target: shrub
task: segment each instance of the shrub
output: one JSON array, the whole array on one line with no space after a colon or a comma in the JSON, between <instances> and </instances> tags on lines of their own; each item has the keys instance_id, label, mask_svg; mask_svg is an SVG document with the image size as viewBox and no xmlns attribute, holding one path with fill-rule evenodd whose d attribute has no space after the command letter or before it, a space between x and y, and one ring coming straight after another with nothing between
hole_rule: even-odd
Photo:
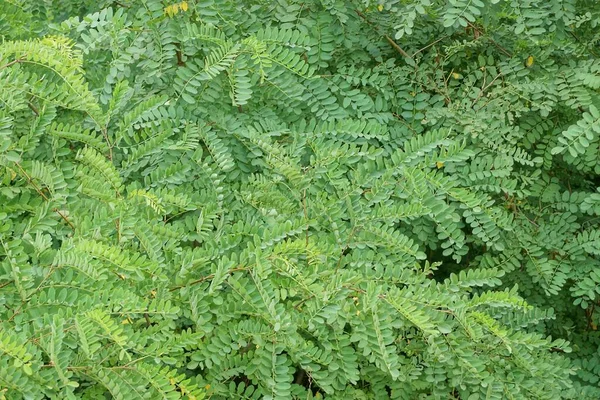
<instances>
[{"instance_id":1,"label":"shrub","mask_svg":"<svg viewBox=\"0 0 600 400\"><path fill-rule=\"evenodd\" d=\"M10 399L311 399L558 399L600 398L599 308L600 284L600 59L600 5L590 0L452 1L421 0L373 2L369 0L261 1L57 1L0 0L0 398Z\"/></svg>"}]
</instances>

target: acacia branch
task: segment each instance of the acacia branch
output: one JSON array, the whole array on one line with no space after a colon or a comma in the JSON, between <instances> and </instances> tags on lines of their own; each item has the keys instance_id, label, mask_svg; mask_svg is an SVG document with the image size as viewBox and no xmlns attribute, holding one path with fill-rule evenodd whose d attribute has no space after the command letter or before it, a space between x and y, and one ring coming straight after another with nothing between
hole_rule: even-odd
<instances>
[{"instance_id":1,"label":"acacia branch","mask_svg":"<svg viewBox=\"0 0 600 400\"><path fill-rule=\"evenodd\" d=\"M33 111L35 115L39 117L40 114L38 109L30 102L27 103L27 104L29 108Z\"/></svg>"},{"instance_id":2,"label":"acacia branch","mask_svg":"<svg viewBox=\"0 0 600 400\"><path fill-rule=\"evenodd\" d=\"M49 199L46 195L38 186L29 175L22 167L19 162L15 162L15 164L19 169L21 173L25 176L29 183L35 190L45 201L49 201ZM71 228L73 230L75 230L75 227L65 214L62 213L57 207L52 210L57 213Z\"/></svg>"},{"instance_id":3,"label":"acacia branch","mask_svg":"<svg viewBox=\"0 0 600 400\"><path fill-rule=\"evenodd\" d=\"M415 52L412 57L414 58L416 55L432 46L441 41L449 37L449 35L447 35L440 38L439 38L431 43L420 49Z\"/></svg>"},{"instance_id":4,"label":"acacia branch","mask_svg":"<svg viewBox=\"0 0 600 400\"><path fill-rule=\"evenodd\" d=\"M382 34L382 35L394 49L398 52L404 57L411 59L413 58L397 44L390 36L386 34ZM379 34L381 34L380 30L370 22L364 14L360 11L356 9L355 10L355 11L359 17L360 17Z\"/></svg>"},{"instance_id":5,"label":"acacia branch","mask_svg":"<svg viewBox=\"0 0 600 400\"><path fill-rule=\"evenodd\" d=\"M402 55L407 58L413 59L412 58L408 53L407 53L394 41L387 35L385 35L385 39L390 43L395 50L396 50Z\"/></svg>"},{"instance_id":6,"label":"acacia branch","mask_svg":"<svg viewBox=\"0 0 600 400\"><path fill-rule=\"evenodd\" d=\"M24 55L2 66L0 66L0 70L7 68L18 63L19 63L23 62L26 58L28 56Z\"/></svg>"},{"instance_id":7,"label":"acacia branch","mask_svg":"<svg viewBox=\"0 0 600 400\"><path fill-rule=\"evenodd\" d=\"M170 293L178 289L195 285L206 281L214 278L214 274L210 274L203 277L189 283L189 284L185 285L177 286L173 288L169 289ZM232 269L228 271L229 274L235 272L237 272L247 270L247 267L238 267Z\"/></svg>"},{"instance_id":8,"label":"acacia branch","mask_svg":"<svg viewBox=\"0 0 600 400\"><path fill-rule=\"evenodd\" d=\"M486 32L482 29L467 21L468 26L473 29L473 31L477 33L478 34L482 34L486 35L485 38L489 41L495 46L503 53L510 58L514 57L511 53L486 34Z\"/></svg>"}]
</instances>

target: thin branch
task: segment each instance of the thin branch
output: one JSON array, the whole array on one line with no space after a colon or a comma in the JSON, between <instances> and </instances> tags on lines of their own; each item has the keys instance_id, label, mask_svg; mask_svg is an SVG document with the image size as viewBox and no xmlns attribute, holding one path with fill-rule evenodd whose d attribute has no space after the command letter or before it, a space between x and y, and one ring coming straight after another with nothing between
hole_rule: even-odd
<instances>
[{"instance_id":1,"label":"thin branch","mask_svg":"<svg viewBox=\"0 0 600 400\"><path fill-rule=\"evenodd\" d=\"M49 201L49 199L41 189L37 185L29 175L22 167L19 162L15 162L15 164L19 169L22 174L26 177L29 183L36 191L45 201ZM57 213L71 228L71 229L75 230L74 226L68 218L61 211L54 207L53 211Z\"/></svg>"},{"instance_id":2,"label":"thin branch","mask_svg":"<svg viewBox=\"0 0 600 400\"><path fill-rule=\"evenodd\" d=\"M438 39L424 47L418 50L413 54L412 58L414 58L416 55L432 46L441 41L449 37L449 34Z\"/></svg>"},{"instance_id":3,"label":"thin branch","mask_svg":"<svg viewBox=\"0 0 600 400\"><path fill-rule=\"evenodd\" d=\"M35 115L39 117L40 114L38 109L30 102L27 103L27 104L29 108L33 111Z\"/></svg>"},{"instance_id":4,"label":"thin branch","mask_svg":"<svg viewBox=\"0 0 600 400\"><path fill-rule=\"evenodd\" d=\"M21 310L23 307L24 303L22 303L14 312L12 316L6 321L8 322L12 322L13 319L19 314L20 314Z\"/></svg>"},{"instance_id":5,"label":"thin branch","mask_svg":"<svg viewBox=\"0 0 600 400\"><path fill-rule=\"evenodd\" d=\"M412 59L412 57L407 53L394 41L387 35L385 35L385 39L402 55L407 58Z\"/></svg>"},{"instance_id":6,"label":"thin branch","mask_svg":"<svg viewBox=\"0 0 600 400\"><path fill-rule=\"evenodd\" d=\"M403 56L407 58L412 59L413 58L397 44L391 37L386 34L382 34L383 37L391 44L393 48L397 51ZM378 33L381 34L379 28L373 25L362 12L356 9L355 10L355 11L359 17L360 17L370 26Z\"/></svg>"},{"instance_id":7,"label":"thin branch","mask_svg":"<svg viewBox=\"0 0 600 400\"><path fill-rule=\"evenodd\" d=\"M12 280L8 281L2 284L0 284L0 289L5 287L14 282L15 281Z\"/></svg>"},{"instance_id":8,"label":"thin branch","mask_svg":"<svg viewBox=\"0 0 600 400\"><path fill-rule=\"evenodd\" d=\"M0 70L7 68L18 63L20 63L24 61L27 56L28 55L24 55L2 66L0 66Z\"/></svg>"},{"instance_id":9,"label":"thin branch","mask_svg":"<svg viewBox=\"0 0 600 400\"><path fill-rule=\"evenodd\" d=\"M580 44L582 44L581 40L579 38L575 33L571 31L566 31ZM598 55L594 52L592 48L587 46L588 45L583 44L583 45L594 57L598 57Z\"/></svg>"},{"instance_id":10,"label":"thin branch","mask_svg":"<svg viewBox=\"0 0 600 400\"><path fill-rule=\"evenodd\" d=\"M492 86L497 79L502 76L502 73L499 73L490 83L483 87L481 89L476 99L473 101L472 106L473 107L479 100L483 95L488 88Z\"/></svg>"},{"instance_id":11,"label":"thin branch","mask_svg":"<svg viewBox=\"0 0 600 400\"><path fill-rule=\"evenodd\" d=\"M75 227L72 223L67 217L67 216L62 213L61 211L56 208L54 208L53 211L57 213L70 227L73 231L75 231Z\"/></svg>"},{"instance_id":12,"label":"thin branch","mask_svg":"<svg viewBox=\"0 0 600 400\"><path fill-rule=\"evenodd\" d=\"M104 126L103 128L101 125L101 132L108 146L109 152L109 153L108 157L111 162L113 159L113 153L112 148L113 150L113 145L110 141L109 137L108 136L107 128ZM99 123L98 126L100 126Z\"/></svg>"},{"instance_id":13,"label":"thin branch","mask_svg":"<svg viewBox=\"0 0 600 400\"><path fill-rule=\"evenodd\" d=\"M19 162L15 162L15 164L19 169L22 174L26 177L28 181L36 191L45 201L49 201L49 199L37 185L29 175L22 167Z\"/></svg>"},{"instance_id":14,"label":"thin branch","mask_svg":"<svg viewBox=\"0 0 600 400\"><path fill-rule=\"evenodd\" d=\"M496 41L492 39L488 36L486 36L487 40L488 40L493 44L502 52L507 56L512 59L513 55L503 47L496 42Z\"/></svg>"},{"instance_id":15,"label":"thin branch","mask_svg":"<svg viewBox=\"0 0 600 400\"><path fill-rule=\"evenodd\" d=\"M186 285L177 286L168 290L171 292L186 287L195 285L206 281L214 278L214 274L209 274ZM236 272L241 271L247 270L247 268L245 267L237 267L239 268L234 268L228 271L228 273Z\"/></svg>"},{"instance_id":16,"label":"thin branch","mask_svg":"<svg viewBox=\"0 0 600 400\"><path fill-rule=\"evenodd\" d=\"M488 40L502 52L507 56L511 58L513 57L513 55L503 47L486 34L484 30L479 28L471 23L471 22L467 21L468 26L472 28L475 32L482 34L484 34L486 39Z\"/></svg>"}]
</instances>

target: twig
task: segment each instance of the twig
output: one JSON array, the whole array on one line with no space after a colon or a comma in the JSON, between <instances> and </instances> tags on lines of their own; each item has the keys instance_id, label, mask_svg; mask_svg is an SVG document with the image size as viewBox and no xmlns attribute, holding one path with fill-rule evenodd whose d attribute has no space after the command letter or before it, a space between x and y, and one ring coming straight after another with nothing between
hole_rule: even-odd
<instances>
[{"instance_id":1,"label":"twig","mask_svg":"<svg viewBox=\"0 0 600 400\"><path fill-rule=\"evenodd\" d=\"M7 68L15 64L20 63L26 59L27 55L24 55L2 66L0 66L0 70Z\"/></svg>"},{"instance_id":2,"label":"twig","mask_svg":"<svg viewBox=\"0 0 600 400\"><path fill-rule=\"evenodd\" d=\"M352 240L354 236L357 232L356 231L356 225L354 225L350 234L348 237L348 241L342 250L336 266L335 272L337 273L341 265L342 260L344 259L346 250L349 248L350 244L350 240Z\"/></svg>"},{"instance_id":3,"label":"twig","mask_svg":"<svg viewBox=\"0 0 600 400\"><path fill-rule=\"evenodd\" d=\"M48 197L47 197L43 192L32 179L29 175L22 167L19 162L15 162L15 164L19 169L22 174L26 177L28 181L38 193L45 201L49 201Z\"/></svg>"},{"instance_id":4,"label":"twig","mask_svg":"<svg viewBox=\"0 0 600 400\"><path fill-rule=\"evenodd\" d=\"M407 53L394 41L387 35L385 35L386 40L402 55L407 58L412 59L412 57Z\"/></svg>"},{"instance_id":5,"label":"twig","mask_svg":"<svg viewBox=\"0 0 600 400\"><path fill-rule=\"evenodd\" d=\"M55 266L51 266L50 269L50 270L44 277L35 290L34 293L39 291L42 286L50 276L54 273L56 268Z\"/></svg>"},{"instance_id":6,"label":"twig","mask_svg":"<svg viewBox=\"0 0 600 400\"><path fill-rule=\"evenodd\" d=\"M22 303L14 312L12 316L9 318L7 322L11 322L19 313L20 315L21 310L23 307L24 303Z\"/></svg>"},{"instance_id":7,"label":"twig","mask_svg":"<svg viewBox=\"0 0 600 400\"><path fill-rule=\"evenodd\" d=\"M45 201L49 201L49 199L44 193L37 185L29 175L22 167L19 162L15 162L15 164L19 169L22 174L26 177L28 181L33 187L36 191ZM54 207L53 211L57 213L71 228L71 229L75 230L75 226L71 222L61 211Z\"/></svg>"},{"instance_id":8,"label":"twig","mask_svg":"<svg viewBox=\"0 0 600 400\"><path fill-rule=\"evenodd\" d=\"M0 289L12 283L13 282L15 282L11 280L9 281L8 281L2 284L0 284Z\"/></svg>"},{"instance_id":9,"label":"twig","mask_svg":"<svg viewBox=\"0 0 600 400\"><path fill-rule=\"evenodd\" d=\"M309 231L308 233L309 228L308 221L308 217L306 201L306 189L304 189L302 199L302 203L304 215L304 218L307 223L306 229L305 240L305 249L307 249L309 244Z\"/></svg>"},{"instance_id":10,"label":"twig","mask_svg":"<svg viewBox=\"0 0 600 400\"><path fill-rule=\"evenodd\" d=\"M214 278L214 274L210 274L189 283L190 284L185 285L177 286L173 288L169 289L170 293L178 289L198 284ZM228 273L236 272L246 270L248 269L245 267L237 267L239 268L234 268L228 271Z\"/></svg>"},{"instance_id":11,"label":"twig","mask_svg":"<svg viewBox=\"0 0 600 400\"><path fill-rule=\"evenodd\" d=\"M581 44L581 40L579 38L575 33L571 31L567 31L575 40ZM593 56L598 57L598 55L591 49L593 48L588 48L584 43L584 46Z\"/></svg>"},{"instance_id":12,"label":"twig","mask_svg":"<svg viewBox=\"0 0 600 400\"><path fill-rule=\"evenodd\" d=\"M444 39L449 37L449 34L438 39L424 47L418 50L413 54L412 58L414 58L416 55L432 46L441 41Z\"/></svg>"},{"instance_id":13,"label":"twig","mask_svg":"<svg viewBox=\"0 0 600 400\"><path fill-rule=\"evenodd\" d=\"M383 37L391 44L393 48L397 51L403 56L407 58L412 59L412 57L405 51L389 36L383 33ZM381 34L380 30L371 23L363 13L356 9L355 10L355 11L359 17L360 17L368 24L378 33Z\"/></svg>"},{"instance_id":14,"label":"twig","mask_svg":"<svg viewBox=\"0 0 600 400\"><path fill-rule=\"evenodd\" d=\"M113 159L113 153L112 151L113 145L110 141L110 140L108 136L107 128L105 126L103 127L99 127L101 128L101 132L104 138L107 143L109 151L109 153L108 157L111 162Z\"/></svg>"},{"instance_id":15,"label":"twig","mask_svg":"<svg viewBox=\"0 0 600 400\"><path fill-rule=\"evenodd\" d=\"M39 111L32 103L28 102L27 104L29 108L33 111L35 115L39 117L40 114Z\"/></svg>"},{"instance_id":16,"label":"twig","mask_svg":"<svg viewBox=\"0 0 600 400\"><path fill-rule=\"evenodd\" d=\"M302 304L303 304L307 301L311 299L316 295L312 294L311 295L301 300L293 306L297 311Z\"/></svg>"},{"instance_id":17,"label":"twig","mask_svg":"<svg viewBox=\"0 0 600 400\"><path fill-rule=\"evenodd\" d=\"M394 112L392 112L392 115L401 123L410 130L411 130L413 134L416 133L415 129L408 124L401 115L398 114Z\"/></svg>"},{"instance_id":18,"label":"twig","mask_svg":"<svg viewBox=\"0 0 600 400\"><path fill-rule=\"evenodd\" d=\"M70 227L73 231L75 231L75 227L67 217L67 216L62 213L61 211L56 208L52 210L57 213Z\"/></svg>"},{"instance_id":19,"label":"twig","mask_svg":"<svg viewBox=\"0 0 600 400\"><path fill-rule=\"evenodd\" d=\"M502 52L507 56L510 58L514 57L513 56L512 53L508 52L505 48L500 45L495 41L488 36L485 37L493 44Z\"/></svg>"},{"instance_id":20,"label":"twig","mask_svg":"<svg viewBox=\"0 0 600 400\"><path fill-rule=\"evenodd\" d=\"M483 95L486 90L493 85L493 84L498 78L502 76L502 73L499 73L490 83L485 86L481 88L480 92L475 100L473 101L472 106L473 107L479 100Z\"/></svg>"},{"instance_id":21,"label":"twig","mask_svg":"<svg viewBox=\"0 0 600 400\"><path fill-rule=\"evenodd\" d=\"M487 35L486 35L486 39L488 40L502 52L506 55L511 58L514 56L503 47ZM480 29L474 25L470 22L467 21L468 26L472 28L475 31L479 33L486 34L486 32L482 29Z\"/></svg>"}]
</instances>

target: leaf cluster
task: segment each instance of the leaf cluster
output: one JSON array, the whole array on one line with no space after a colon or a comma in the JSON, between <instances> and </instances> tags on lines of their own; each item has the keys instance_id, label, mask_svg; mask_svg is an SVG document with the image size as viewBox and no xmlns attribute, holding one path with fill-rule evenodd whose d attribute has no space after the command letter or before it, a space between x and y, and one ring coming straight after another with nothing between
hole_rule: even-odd
<instances>
[{"instance_id":1,"label":"leaf cluster","mask_svg":"<svg viewBox=\"0 0 600 400\"><path fill-rule=\"evenodd\" d=\"M417 0L374 2L366 0L314 1L58 1L0 0L0 399L421 399L596 399L600 397L600 311L600 61L598 57L600 5L587 0L466 1Z\"/></svg>"}]
</instances>

